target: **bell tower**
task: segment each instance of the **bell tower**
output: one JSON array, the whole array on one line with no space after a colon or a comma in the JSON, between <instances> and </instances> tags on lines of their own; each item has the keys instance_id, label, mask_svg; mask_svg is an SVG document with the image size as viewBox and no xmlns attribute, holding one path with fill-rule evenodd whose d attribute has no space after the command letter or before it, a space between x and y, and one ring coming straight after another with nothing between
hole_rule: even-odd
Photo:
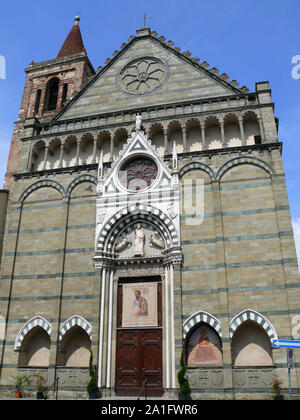
<instances>
[{"instance_id":1,"label":"bell tower","mask_svg":"<svg viewBox=\"0 0 300 420\"><path fill-rule=\"evenodd\" d=\"M25 84L18 119L14 126L8 162L7 170L4 183L4 188L11 190L13 183L13 174L19 172L24 172L24 165L20 165L21 146L24 127L29 127L34 123L50 121L56 114L87 82L95 73L95 71L87 55L83 42L79 25L80 17L77 15L74 23L56 58L36 63L33 60L25 70L26 76Z\"/></svg>"}]
</instances>

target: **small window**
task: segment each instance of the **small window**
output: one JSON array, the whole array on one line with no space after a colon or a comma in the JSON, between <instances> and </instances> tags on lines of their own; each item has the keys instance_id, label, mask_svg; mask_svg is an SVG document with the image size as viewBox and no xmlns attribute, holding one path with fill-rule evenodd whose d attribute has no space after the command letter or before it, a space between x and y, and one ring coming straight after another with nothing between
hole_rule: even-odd
<instances>
[{"instance_id":1,"label":"small window","mask_svg":"<svg viewBox=\"0 0 300 420\"><path fill-rule=\"evenodd\" d=\"M36 95L36 97L34 109L34 114L36 114L40 111L39 110L41 95L41 89L38 89Z\"/></svg>"},{"instance_id":2,"label":"small window","mask_svg":"<svg viewBox=\"0 0 300 420\"><path fill-rule=\"evenodd\" d=\"M53 78L48 81L46 89L45 102L45 111L51 111L56 110L58 95L59 83L59 79L57 78Z\"/></svg>"},{"instance_id":3,"label":"small window","mask_svg":"<svg viewBox=\"0 0 300 420\"><path fill-rule=\"evenodd\" d=\"M66 83L64 83L63 87L62 98L62 102L61 100L62 105L62 107L65 103L67 99L68 84Z\"/></svg>"},{"instance_id":4,"label":"small window","mask_svg":"<svg viewBox=\"0 0 300 420\"><path fill-rule=\"evenodd\" d=\"M254 137L254 141L255 145L261 144L261 135L255 135Z\"/></svg>"}]
</instances>

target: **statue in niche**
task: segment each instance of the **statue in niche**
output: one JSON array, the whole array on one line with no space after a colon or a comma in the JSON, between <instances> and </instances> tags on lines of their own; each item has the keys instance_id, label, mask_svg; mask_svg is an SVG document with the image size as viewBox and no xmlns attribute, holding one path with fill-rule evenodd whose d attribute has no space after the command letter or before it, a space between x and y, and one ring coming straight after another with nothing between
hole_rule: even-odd
<instances>
[{"instance_id":1,"label":"statue in niche","mask_svg":"<svg viewBox=\"0 0 300 420\"><path fill-rule=\"evenodd\" d=\"M136 124L135 128L136 132L137 132L141 131L142 125L142 116L139 114L137 114L136 117Z\"/></svg>"},{"instance_id":2,"label":"statue in niche","mask_svg":"<svg viewBox=\"0 0 300 420\"><path fill-rule=\"evenodd\" d=\"M145 233L141 223L138 223L135 230L134 249L134 256L144 256L144 251L145 237Z\"/></svg>"},{"instance_id":3,"label":"statue in niche","mask_svg":"<svg viewBox=\"0 0 300 420\"><path fill-rule=\"evenodd\" d=\"M116 252L120 252L126 248L132 242L128 241L128 240L125 235L121 235L118 239L116 244L115 246L115 250Z\"/></svg>"},{"instance_id":4,"label":"statue in niche","mask_svg":"<svg viewBox=\"0 0 300 420\"><path fill-rule=\"evenodd\" d=\"M159 235L155 233L151 235L150 242L153 245L159 248L164 249L165 245L164 246L164 242L160 235Z\"/></svg>"}]
</instances>

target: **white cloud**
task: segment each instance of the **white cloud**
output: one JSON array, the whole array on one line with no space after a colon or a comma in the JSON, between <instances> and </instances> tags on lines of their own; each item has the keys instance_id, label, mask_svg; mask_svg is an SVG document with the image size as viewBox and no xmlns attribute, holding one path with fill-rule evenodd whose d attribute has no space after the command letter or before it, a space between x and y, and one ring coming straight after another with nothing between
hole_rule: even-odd
<instances>
[{"instance_id":1,"label":"white cloud","mask_svg":"<svg viewBox=\"0 0 300 420\"><path fill-rule=\"evenodd\" d=\"M293 219L292 222L294 234L296 249L298 261L299 269L300 272L300 218L295 218L297 219Z\"/></svg>"}]
</instances>

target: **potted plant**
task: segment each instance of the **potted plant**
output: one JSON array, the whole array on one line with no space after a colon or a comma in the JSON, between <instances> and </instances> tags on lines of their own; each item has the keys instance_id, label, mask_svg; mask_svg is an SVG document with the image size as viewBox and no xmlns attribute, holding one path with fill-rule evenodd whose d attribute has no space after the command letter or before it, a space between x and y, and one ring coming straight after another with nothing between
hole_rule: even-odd
<instances>
[{"instance_id":1,"label":"potted plant","mask_svg":"<svg viewBox=\"0 0 300 420\"><path fill-rule=\"evenodd\" d=\"M185 356L184 350L182 350L181 358L180 361L181 369L178 373L177 376L180 388L179 397L180 400L190 400L191 398L190 391L190 386L188 380L185 376L186 371Z\"/></svg>"},{"instance_id":2,"label":"potted plant","mask_svg":"<svg viewBox=\"0 0 300 420\"><path fill-rule=\"evenodd\" d=\"M44 399L44 392L46 388L45 385L46 380L45 377L40 374L34 374L36 375L32 375L36 378L36 382L37 390L36 399Z\"/></svg>"},{"instance_id":3,"label":"potted plant","mask_svg":"<svg viewBox=\"0 0 300 420\"><path fill-rule=\"evenodd\" d=\"M275 395L274 396L274 400L283 400L285 396L281 395L281 386L282 382L277 379L277 378L273 380L272 387L272 391L273 391Z\"/></svg>"},{"instance_id":4,"label":"potted plant","mask_svg":"<svg viewBox=\"0 0 300 420\"><path fill-rule=\"evenodd\" d=\"M95 367L93 365L93 353L94 352L90 351L89 370L90 379L89 380L87 386L87 390L89 395L89 399L96 399L100 398L100 392L97 383L97 376Z\"/></svg>"},{"instance_id":5,"label":"potted plant","mask_svg":"<svg viewBox=\"0 0 300 420\"><path fill-rule=\"evenodd\" d=\"M16 376L10 376L14 379L16 388L15 395L16 398L22 398L22 390L23 386L28 386L30 383L30 377L27 375L22 375L18 376L18 375Z\"/></svg>"}]
</instances>

